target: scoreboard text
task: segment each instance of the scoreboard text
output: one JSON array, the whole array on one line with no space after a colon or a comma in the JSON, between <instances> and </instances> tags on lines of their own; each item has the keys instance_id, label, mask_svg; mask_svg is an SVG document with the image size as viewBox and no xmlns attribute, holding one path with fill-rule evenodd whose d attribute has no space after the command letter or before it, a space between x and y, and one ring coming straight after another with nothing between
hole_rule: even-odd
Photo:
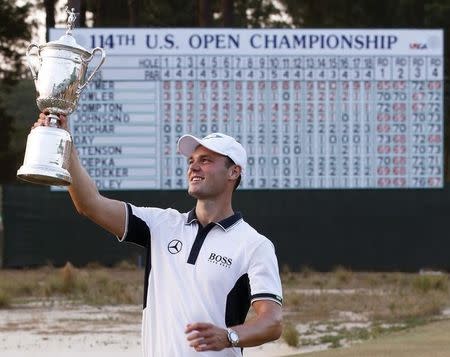
<instances>
[{"instance_id":1,"label":"scoreboard text","mask_svg":"<svg viewBox=\"0 0 450 357\"><path fill-rule=\"evenodd\" d=\"M439 30L319 30L297 29L282 30L226 29L94 29L73 31L78 43L88 49L100 46L106 50L107 58L96 78L81 95L77 110L70 117L71 131L83 165L101 190L144 189L182 189L186 188L186 159L176 152L176 141L185 133L204 136L212 132L222 132L233 136L244 145L248 154L248 164L242 187L248 189L397 188L443 188L443 32ZM52 40L59 38L64 30L54 29L51 33Z\"/></svg>"}]
</instances>

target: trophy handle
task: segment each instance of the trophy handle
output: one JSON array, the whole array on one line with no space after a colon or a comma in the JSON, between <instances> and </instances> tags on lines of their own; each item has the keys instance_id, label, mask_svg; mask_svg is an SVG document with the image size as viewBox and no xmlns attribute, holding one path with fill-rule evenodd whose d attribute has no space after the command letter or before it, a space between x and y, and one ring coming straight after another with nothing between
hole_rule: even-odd
<instances>
[{"instance_id":1,"label":"trophy handle","mask_svg":"<svg viewBox=\"0 0 450 357\"><path fill-rule=\"evenodd\" d=\"M105 52L102 48L98 47L94 48L91 54L87 59L83 59L84 62L88 64L92 59L94 55L95 52L101 52L101 58L99 63L94 70L90 75L86 81L82 85L78 87L77 93L79 94L87 85L92 79L105 60Z\"/></svg>"},{"instance_id":2,"label":"trophy handle","mask_svg":"<svg viewBox=\"0 0 450 357\"><path fill-rule=\"evenodd\" d=\"M33 48L35 48L39 49L39 47L37 44L33 43L32 43L27 47L26 54L28 66L32 74L33 79L36 80L37 80L37 73L39 72L34 69L32 65L31 56L35 56L39 57L39 54L32 54L30 53Z\"/></svg>"}]
</instances>

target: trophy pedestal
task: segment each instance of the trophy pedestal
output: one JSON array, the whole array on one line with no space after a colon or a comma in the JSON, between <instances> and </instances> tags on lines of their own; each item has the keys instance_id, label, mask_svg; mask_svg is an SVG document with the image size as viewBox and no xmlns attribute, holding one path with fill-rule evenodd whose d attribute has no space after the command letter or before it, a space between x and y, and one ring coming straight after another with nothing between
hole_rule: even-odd
<instances>
[{"instance_id":1,"label":"trophy pedestal","mask_svg":"<svg viewBox=\"0 0 450 357\"><path fill-rule=\"evenodd\" d=\"M25 181L36 184L62 186L70 185L72 181L70 174L67 169L68 167L72 143L71 136L67 131L54 127L45 127L41 126L32 130L28 136L24 162L17 173L17 177Z\"/></svg>"},{"instance_id":2,"label":"trophy pedestal","mask_svg":"<svg viewBox=\"0 0 450 357\"><path fill-rule=\"evenodd\" d=\"M36 184L56 186L67 186L71 184L71 177L68 171L64 169L56 167L41 165L30 165L28 166L23 166L19 169L17 173L17 177L24 181Z\"/></svg>"}]
</instances>

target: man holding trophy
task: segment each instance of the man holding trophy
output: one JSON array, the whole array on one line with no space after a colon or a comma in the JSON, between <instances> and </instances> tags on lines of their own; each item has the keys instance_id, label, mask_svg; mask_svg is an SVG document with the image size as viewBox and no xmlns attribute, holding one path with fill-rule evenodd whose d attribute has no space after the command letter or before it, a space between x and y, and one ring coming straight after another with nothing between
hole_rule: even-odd
<instances>
[{"instance_id":1,"label":"man holding trophy","mask_svg":"<svg viewBox=\"0 0 450 357\"><path fill-rule=\"evenodd\" d=\"M279 338L281 334L282 305L282 292L277 260L273 245L268 239L255 231L232 207L232 195L245 171L247 157L245 149L232 137L216 132L200 139L190 135L183 135L178 142L179 152L188 158L188 193L197 199L196 206L190 212L182 213L175 210L150 207L137 207L131 204L108 198L100 194L95 184L81 164L69 133L68 116L75 108L80 93L103 62L105 56L103 50L98 48L91 53L78 46L71 35L75 15L72 10L69 17L69 31L59 40L42 46L30 45L27 54L37 46L40 68L30 65L38 92L38 106L42 111L29 136L24 164L18 171L18 178L35 183L53 185L68 185L69 194L78 212L117 236L120 241L132 242L147 248L142 333L143 357L169 356L173 357L200 356L242 356L243 347L256 346ZM101 62L88 79L84 80L87 65L95 52L101 52ZM256 315L246 321L246 316L251 305Z\"/></svg>"}]
</instances>

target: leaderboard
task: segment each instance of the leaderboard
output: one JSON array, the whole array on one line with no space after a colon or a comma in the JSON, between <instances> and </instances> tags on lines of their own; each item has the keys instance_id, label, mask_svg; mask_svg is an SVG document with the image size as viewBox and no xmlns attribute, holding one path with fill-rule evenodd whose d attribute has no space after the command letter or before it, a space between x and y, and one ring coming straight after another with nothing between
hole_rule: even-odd
<instances>
[{"instance_id":1,"label":"leaderboard","mask_svg":"<svg viewBox=\"0 0 450 357\"><path fill-rule=\"evenodd\" d=\"M79 44L89 50L99 46L106 50L106 61L94 79L81 94L77 109L70 117L70 128L82 163L100 190L186 189L187 159L177 153L176 142L182 134L189 133L201 137L213 132L221 132L234 136L248 151L248 164L242 184L245 189L443 188L443 92L443 30L321 29L171 29L91 28L74 30L74 34ZM63 29L52 29L51 40L57 40L63 33ZM90 64L90 69L95 68L95 57Z\"/></svg>"}]
</instances>

